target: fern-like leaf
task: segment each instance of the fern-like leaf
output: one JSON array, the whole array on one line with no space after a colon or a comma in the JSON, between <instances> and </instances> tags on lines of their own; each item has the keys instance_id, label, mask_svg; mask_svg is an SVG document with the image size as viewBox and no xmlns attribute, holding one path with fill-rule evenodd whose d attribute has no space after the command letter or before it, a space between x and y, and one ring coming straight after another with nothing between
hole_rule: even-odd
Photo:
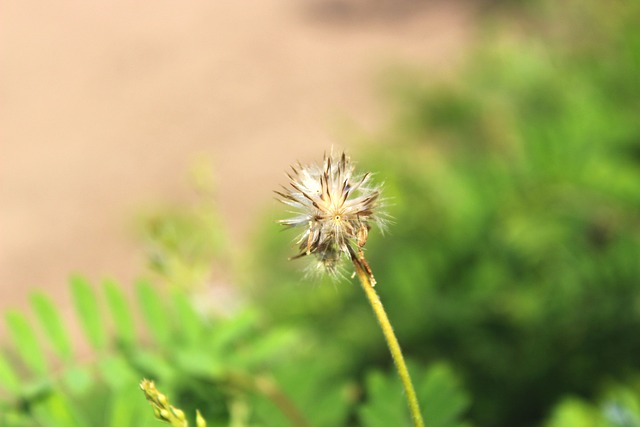
<instances>
[{"instance_id":1,"label":"fern-like leaf","mask_svg":"<svg viewBox=\"0 0 640 427\"><path fill-rule=\"evenodd\" d=\"M94 376L89 367L83 366L73 365L66 368L62 374L61 380L67 390L74 396L82 395L88 391L91 388L95 381Z\"/></svg>"},{"instance_id":2,"label":"fern-like leaf","mask_svg":"<svg viewBox=\"0 0 640 427\"><path fill-rule=\"evenodd\" d=\"M23 314L15 311L8 311L5 317L8 329L17 351L21 359L30 370L39 375L44 376L47 372L47 366L44 354L39 343L35 332Z\"/></svg>"},{"instance_id":3,"label":"fern-like leaf","mask_svg":"<svg viewBox=\"0 0 640 427\"><path fill-rule=\"evenodd\" d=\"M108 404L108 414L110 414L103 425L106 427L142 427L149 426L160 427L161 424L153 417L153 412L149 410L148 404L145 399L141 398L138 385L135 382L134 385L113 394Z\"/></svg>"},{"instance_id":4,"label":"fern-like leaf","mask_svg":"<svg viewBox=\"0 0 640 427\"><path fill-rule=\"evenodd\" d=\"M205 318L195 311L193 305L186 294L181 291L177 290L172 293L172 301L176 311L176 315L179 320L179 324L178 325L180 338L189 346L197 346L201 344L204 331L202 325L206 322Z\"/></svg>"},{"instance_id":5,"label":"fern-like leaf","mask_svg":"<svg viewBox=\"0 0 640 427\"><path fill-rule=\"evenodd\" d=\"M157 343L166 348L171 347L171 328L170 317L166 306L159 294L158 290L154 288L151 284L145 281L139 281L136 285L136 291L141 312L150 332Z\"/></svg>"},{"instance_id":6,"label":"fern-like leaf","mask_svg":"<svg viewBox=\"0 0 640 427\"><path fill-rule=\"evenodd\" d=\"M88 421L78 408L75 407L69 398L60 392L54 392L38 400L32 405L31 410L32 415L38 426L49 427L85 427L90 425Z\"/></svg>"},{"instance_id":7,"label":"fern-like leaf","mask_svg":"<svg viewBox=\"0 0 640 427\"><path fill-rule=\"evenodd\" d=\"M103 286L106 297L107 306L109 310L115 329L115 333L117 340L128 345L134 344L135 338L135 326L132 314L125 297L119 286L114 282L110 280L105 280Z\"/></svg>"},{"instance_id":8,"label":"fern-like leaf","mask_svg":"<svg viewBox=\"0 0 640 427\"><path fill-rule=\"evenodd\" d=\"M14 395L17 395L20 389L20 381L18 377L15 373L13 367L6 359L4 355L0 352L0 389L10 393Z\"/></svg>"},{"instance_id":9,"label":"fern-like leaf","mask_svg":"<svg viewBox=\"0 0 640 427\"><path fill-rule=\"evenodd\" d=\"M110 355L101 359L98 363L98 369L103 379L110 387L114 392L118 393L127 388L133 385L134 387L137 383L139 374L133 370L122 356L116 355Z\"/></svg>"},{"instance_id":10,"label":"fern-like leaf","mask_svg":"<svg viewBox=\"0 0 640 427\"><path fill-rule=\"evenodd\" d=\"M67 362L71 360L73 355L71 341L69 336L65 328L60 315L50 298L41 293L35 293L31 295L31 305L47 338L50 342L54 351L59 358Z\"/></svg>"},{"instance_id":11,"label":"fern-like leaf","mask_svg":"<svg viewBox=\"0 0 640 427\"><path fill-rule=\"evenodd\" d=\"M443 363L438 363L431 366L423 376L418 378L420 382L417 386L417 391L418 397L424 405L424 409L429 418L429 425L436 427L460 426L465 425L461 421L463 415L471 403L469 396L461 387L460 382L450 367Z\"/></svg>"},{"instance_id":12,"label":"fern-like leaf","mask_svg":"<svg viewBox=\"0 0 640 427\"><path fill-rule=\"evenodd\" d=\"M400 384L379 371L370 372L366 379L366 387L368 399L365 405L361 407L359 413L362 425L366 427L386 427L390 425L405 426L408 419L407 408L404 397L401 391ZM404 423L399 421L404 419Z\"/></svg>"},{"instance_id":13,"label":"fern-like leaf","mask_svg":"<svg viewBox=\"0 0 640 427\"><path fill-rule=\"evenodd\" d=\"M425 413L423 414L426 425L433 427L467 427L469 423L463 422L463 416L470 403L469 397L461 387L459 381L449 366L445 364L439 363L431 366L426 372L413 366L408 366L413 374L414 381L421 406ZM358 410L363 427L409 426L411 422L399 379L395 373L384 374L375 370L369 374L366 381L368 401Z\"/></svg>"},{"instance_id":14,"label":"fern-like leaf","mask_svg":"<svg viewBox=\"0 0 640 427\"><path fill-rule=\"evenodd\" d=\"M107 342L107 332L101 316L99 307L95 293L90 284L84 278L77 276L73 276L70 281L72 294L76 312L85 334L88 340L93 347L98 350L105 349Z\"/></svg>"},{"instance_id":15,"label":"fern-like leaf","mask_svg":"<svg viewBox=\"0 0 640 427\"><path fill-rule=\"evenodd\" d=\"M263 385L257 388L257 392L252 403L256 418L266 426L279 426L292 425L292 419L286 416L282 408L284 399L286 406L291 406L305 418L309 425L316 427L331 427L347 425L350 405L354 402L356 395L348 384L328 370L324 361L316 358L310 358L294 364L284 363L274 368L272 381L278 392Z\"/></svg>"}]
</instances>

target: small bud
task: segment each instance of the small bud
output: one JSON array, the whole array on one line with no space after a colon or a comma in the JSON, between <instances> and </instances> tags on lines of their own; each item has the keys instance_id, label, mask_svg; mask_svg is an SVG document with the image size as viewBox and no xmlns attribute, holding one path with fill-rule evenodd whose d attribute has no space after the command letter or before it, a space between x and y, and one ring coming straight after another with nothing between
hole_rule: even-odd
<instances>
[{"instance_id":1,"label":"small bud","mask_svg":"<svg viewBox=\"0 0 640 427\"><path fill-rule=\"evenodd\" d=\"M165 409L160 409L160 417L161 419L166 421L170 421L170 415L171 415L169 411Z\"/></svg>"},{"instance_id":2,"label":"small bud","mask_svg":"<svg viewBox=\"0 0 640 427\"><path fill-rule=\"evenodd\" d=\"M160 393L157 396L157 400L160 405L165 406L168 404L167 398L164 394Z\"/></svg>"},{"instance_id":3,"label":"small bud","mask_svg":"<svg viewBox=\"0 0 640 427\"><path fill-rule=\"evenodd\" d=\"M200 411L197 410L196 413L196 427L206 427L206 422L204 418L202 416L200 412Z\"/></svg>"},{"instance_id":4,"label":"small bud","mask_svg":"<svg viewBox=\"0 0 640 427\"><path fill-rule=\"evenodd\" d=\"M178 420L183 421L185 420L185 415L183 411L181 409L175 408L172 407L173 411L173 413Z\"/></svg>"}]
</instances>

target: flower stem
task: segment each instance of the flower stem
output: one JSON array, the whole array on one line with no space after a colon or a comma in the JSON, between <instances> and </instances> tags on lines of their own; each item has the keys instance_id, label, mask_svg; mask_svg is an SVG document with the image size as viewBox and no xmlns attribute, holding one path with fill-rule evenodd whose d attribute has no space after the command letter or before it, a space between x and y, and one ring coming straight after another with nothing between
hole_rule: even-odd
<instances>
[{"instance_id":1,"label":"flower stem","mask_svg":"<svg viewBox=\"0 0 640 427\"><path fill-rule=\"evenodd\" d=\"M374 288L371 271L368 271L362 263L363 255L359 257L351 250L351 257L355 270L363 289L376 316L385 338L403 385L413 423L415 427L424 427L424 423L419 405L413 385L399 344L394 332L391 324L378 295Z\"/></svg>"}]
</instances>

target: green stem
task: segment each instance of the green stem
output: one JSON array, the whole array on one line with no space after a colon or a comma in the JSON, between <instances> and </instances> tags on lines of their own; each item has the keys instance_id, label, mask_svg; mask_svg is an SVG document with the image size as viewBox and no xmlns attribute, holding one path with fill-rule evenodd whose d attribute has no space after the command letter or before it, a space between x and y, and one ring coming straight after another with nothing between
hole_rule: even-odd
<instances>
[{"instance_id":1,"label":"green stem","mask_svg":"<svg viewBox=\"0 0 640 427\"><path fill-rule=\"evenodd\" d=\"M355 269L363 289L376 316L385 338L403 385L413 423L415 427L424 427L424 423L418 401L416 395L401 349L390 322L379 297L373 286L371 273L366 271L361 261L352 251L351 256Z\"/></svg>"}]
</instances>

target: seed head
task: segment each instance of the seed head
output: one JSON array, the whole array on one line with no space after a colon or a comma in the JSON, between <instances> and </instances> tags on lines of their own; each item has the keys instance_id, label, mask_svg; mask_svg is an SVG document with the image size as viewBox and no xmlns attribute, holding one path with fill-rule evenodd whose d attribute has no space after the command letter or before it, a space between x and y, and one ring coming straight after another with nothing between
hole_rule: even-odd
<instances>
[{"instance_id":1,"label":"seed head","mask_svg":"<svg viewBox=\"0 0 640 427\"><path fill-rule=\"evenodd\" d=\"M316 258L319 266L331 273L336 273L341 260L350 256L365 245L372 225L384 228L384 217L377 211L381 206L380 187L370 184L371 173L356 174L352 163L345 153L335 157L332 153L324 156L323 164L302 165L292 166L292 172L287 174L289 178L289 188L283 187L283 191L276 191L280 201L294 208L294 217L278 221L288 228L301 227L303 231L295 241L300 251L293 259L313 254Z\"/></svg>"},{"instance_id":2,"label":"seed head","mask_svg":"<svg viewBox=\"0 0 640 427\"><path fill-rule=\"evenodd\" d=\"M152 405L154 413L157 418L170 424L174 427L187 427L188 425L184 412L180 409L175 407L170 404L166 396L157 389L154 382L146 379L142 379L140 386L150 404Z\"/></svg>"}]
</instances>

